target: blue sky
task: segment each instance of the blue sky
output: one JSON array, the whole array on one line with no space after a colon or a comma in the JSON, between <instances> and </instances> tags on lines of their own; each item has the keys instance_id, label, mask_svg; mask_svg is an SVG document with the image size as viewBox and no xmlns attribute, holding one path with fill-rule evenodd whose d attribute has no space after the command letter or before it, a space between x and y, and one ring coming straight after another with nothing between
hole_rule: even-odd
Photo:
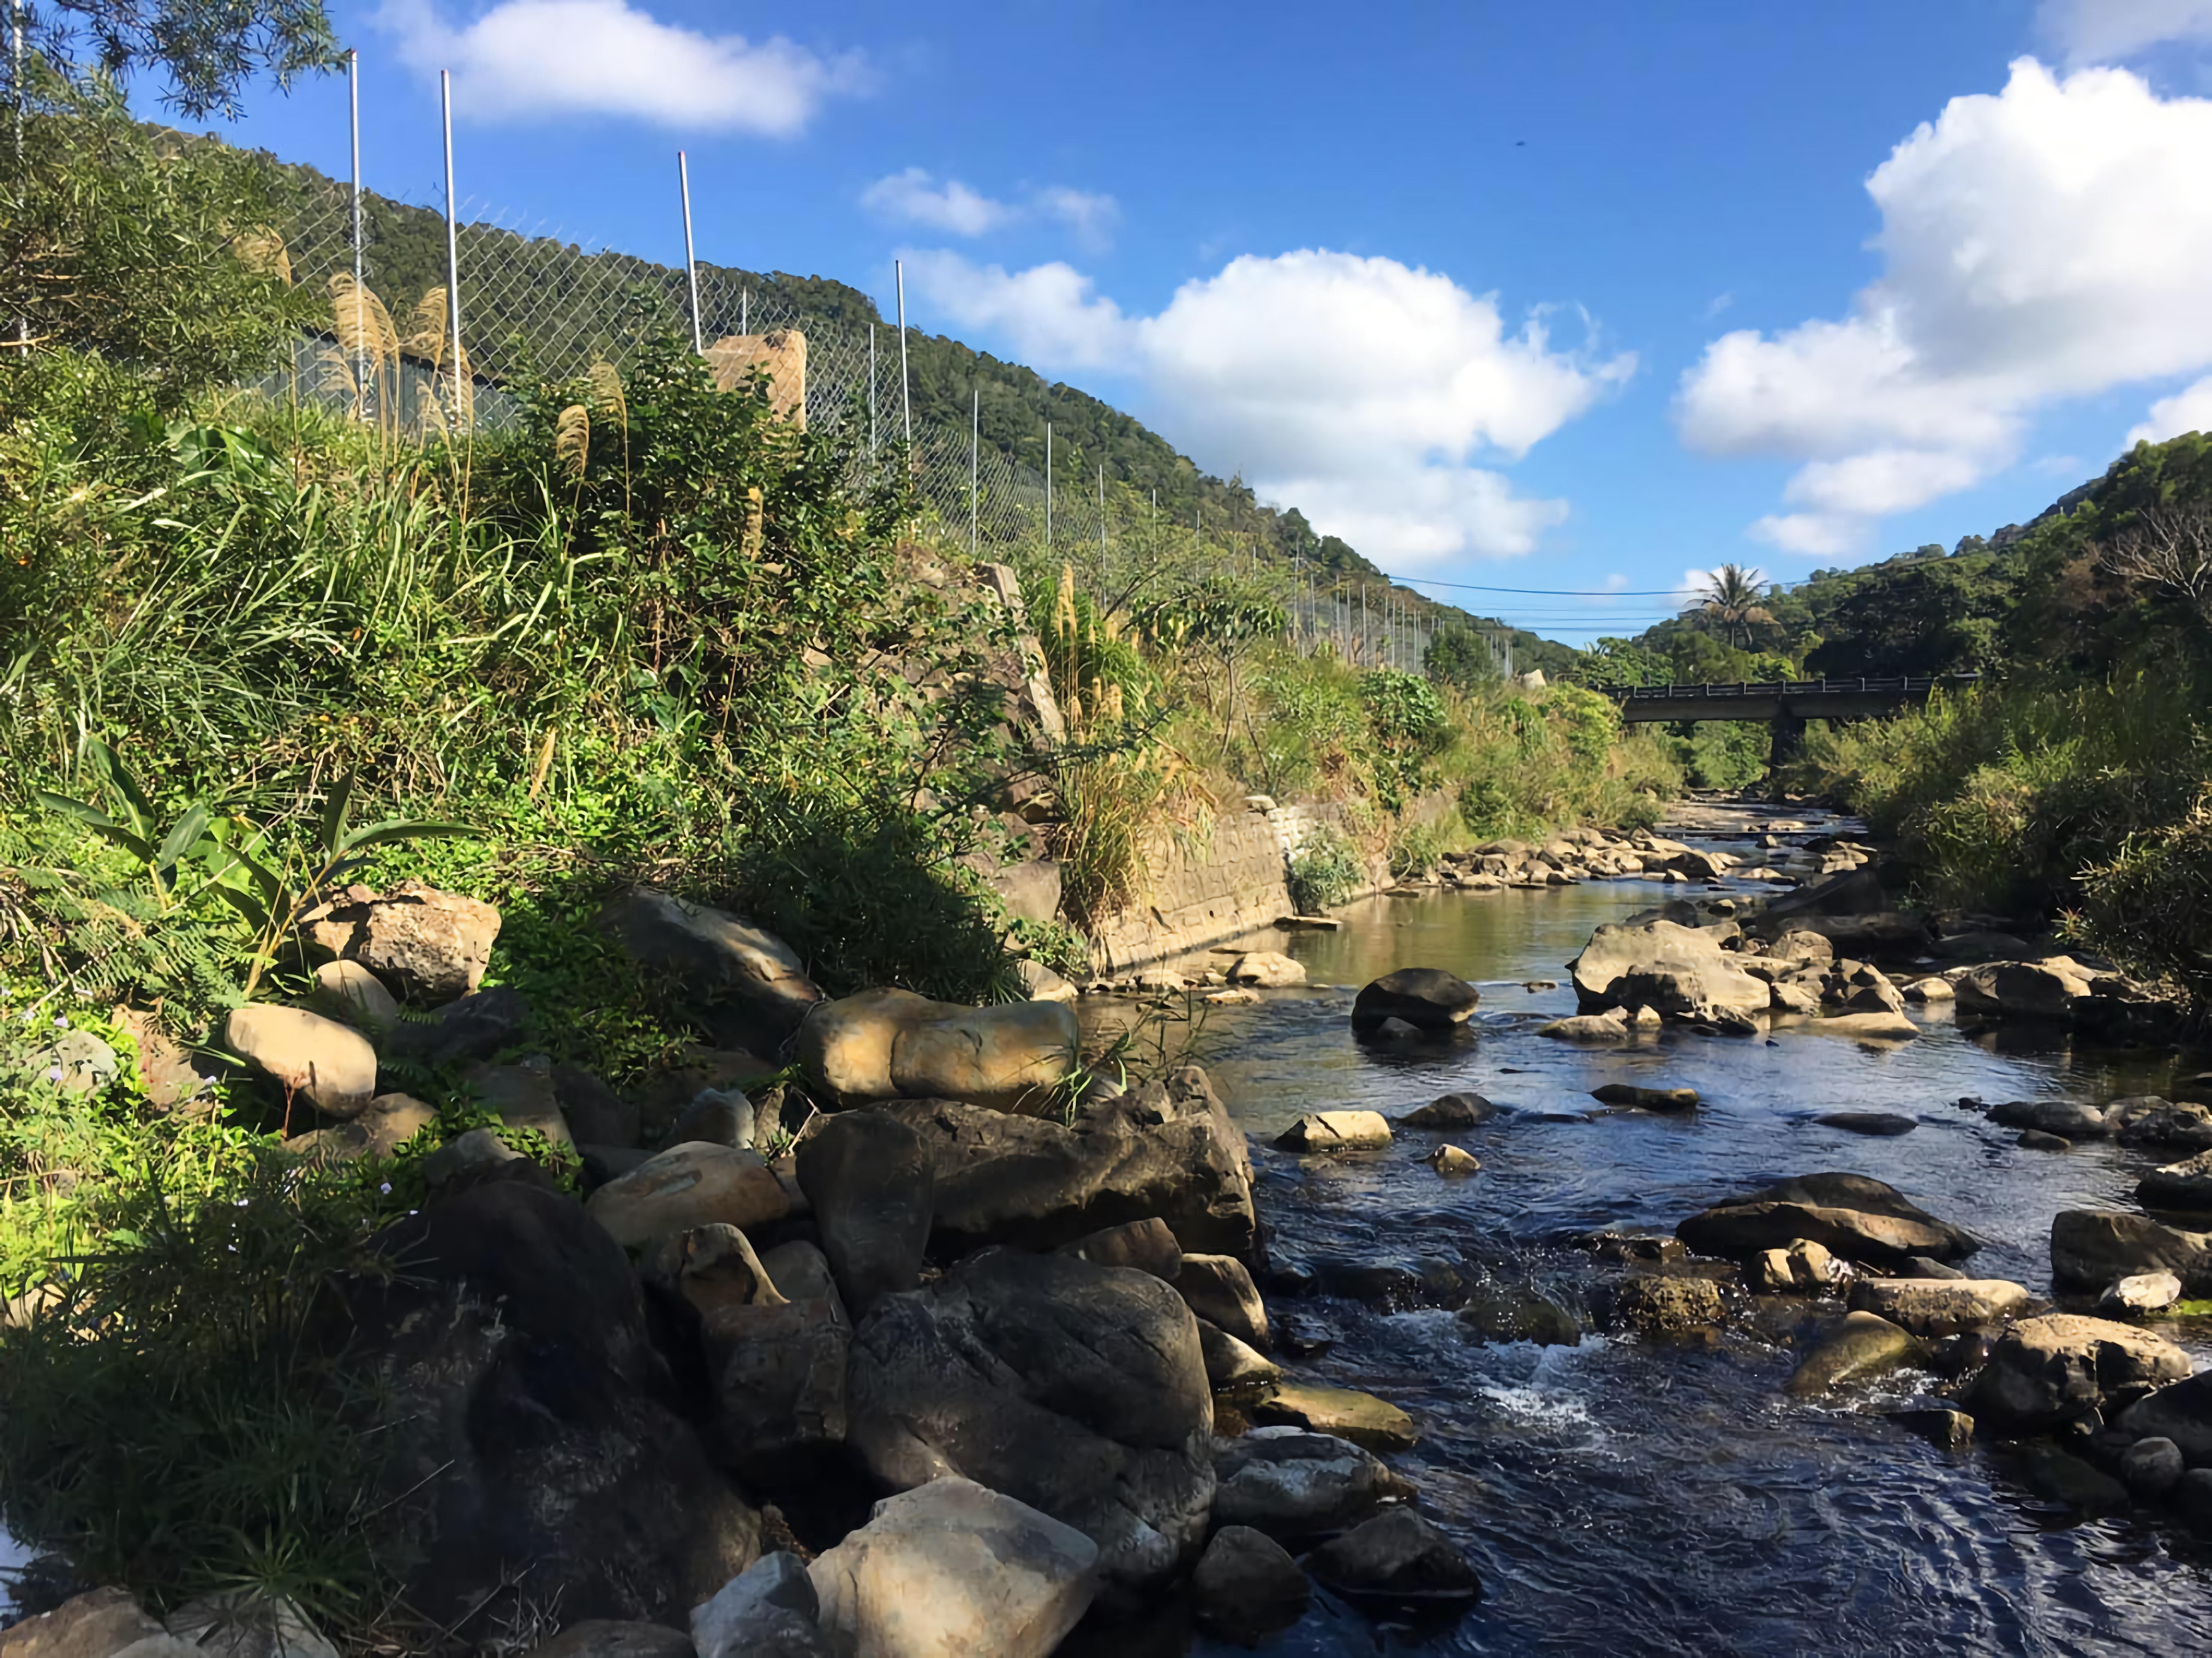
<instances>
[{"instance_id":1,"label":"blue sky","mask_svg":"<svg viewBox=\"0 0 2212 1658\"><path fill-rule=\"evenodd\" d=\"M1851 6L1722 3L1177 6L1071 0L943 8L702 4L692 0L336 0L340 36L362 52L367 182L403 199L439 200L437 68L456 70L459 191L516 226L680 261L673 151L689 150L702 258L840 277L890 301L892 258L908 259L909 318L1127 406L1213 471L1235 471L1403 575L1540 587L1663 589L1729 559L1786 579L2025 519L2117 456L2131 437L2212 425L2212 0L1856 0ZM344 89L337 79L252 94L232 137L343 174ZM1607 607L1528 601L1518 613L1565 637L1635 628L1662 603L1627 598Z\"/></svg>"}]
</instances>

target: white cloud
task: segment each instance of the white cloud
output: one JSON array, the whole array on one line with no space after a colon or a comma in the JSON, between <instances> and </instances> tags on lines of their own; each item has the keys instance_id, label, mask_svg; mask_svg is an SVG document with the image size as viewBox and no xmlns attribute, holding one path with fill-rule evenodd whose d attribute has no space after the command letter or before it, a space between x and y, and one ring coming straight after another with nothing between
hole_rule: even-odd
<instances>
[{"instance_id":1,"label":"white cloud","mask_svg":"<svg viewBox=\"0 0 2212 1658\"><path fill-rule=\"evenodd\" d=\"M2212 40L2212 0L2044 0L2036 17L2039 30L2059 48L2069 65L2120 61L2153 46L2169 42Z\"/></svg>"},{"instance_id":2,"label":"white cloud","mask_svg":"<svg viewBox=\"0 0 2212 1658\"><path fill-rule=\"evenodd\" d=\"M1119 203L1109 194L1085 191L1065 186L1052 186L1039 192L1036 201L1040 210L1067 225L1084 246L1097 248L1108 245L1120 217Z\"/></svg>"},{"instance_id":3,"label":"white cloud","mask_svg":"<svg viewBox=\"0 0 2212 1658\"><path fill-rule=\"evenodd\" d=\"M2155 401L2150 407L2147 420L2130 430L2126 440L2130 447L2141 441L2159 442L2190 432L2212 432L2212 377L2204 378L2172 396Z\"/></svg>"},{"instance_id":4,"label":"white cloud","mask_svg":"<svg viewBox=\"0 0 2212 1658\"><path fill-rule=\"evenodd\" d=\"M1100 248L1109 245L1121 210L1113 196L1056 185L1036 191L1024 204L991 198L956 179L940 184L927 169L913 166L871 184L860 197L862 207L883 217L972 239L1024 217L1041 216L1066 224L1085 247Z\"/></svg>"},{"instance_id":5,"label":"white cloud","mask_svg":"<svg viewBox=\"0 0 2212 1658\"><path fill-rule=\"evenodd\" d=\"M1817 513L1763 515L1748 528L1750 537L1785 552L1808 556L1843 556L1863 551L1868 544L1869 525L1866 519L1853 516Z\"/></svg>"},{"instance_id":6,"label":"white cloud","mask_svg":"<svg viewBox=\"0 0 2212 1658\"><path fill-rule=\"evenodd\" d=\"M2019 60L2002 94L1960 97L1899 145L1866 185L1882 216L1883 270L1842 320L1815 319L1772 335L1739 330L1714 341L1683 381L1676 416L1685 441L1711 454L1780 454L1808 462L1784 492L1797 513L1760 519L1751 533L1784 550L1828 556L1861 546L1876 519L1972 486L2012 464L2033 413L2053 402L2212 365L2212 308L2202 302L2203 273L2212 262L2212 101L2159 96L2126 70L2084 69L2062 80L2030 58Z\"/></svg>"},{"instance_id":7,"label":"white cloud","mask_svg":"<svg viewBox=\"0 0 2212 1658\"><path fill-rule=\"evenodd\" d=\"M949 179L939 186L927 170L915 166L878 180L861 193L860 205L881 216L967 237L979 236L1005 222L1013 211L1006 204L981 194L958 179Z\"/></svg>"},{"instance_id":8,"label":"white cloud","mask_svg":"<svg viewBox=\"0 0 2212 1658\"><path fill-rule=\"evenodd\" d=\"M504 0L459 29L446 22L430 0L387 0L374 21L398 38L401 56L418 73L453 70L456 115L475 121L539 119L574 115L611 115L677 128L700 128L787 137L802 131L828 98L866 89L866 65L856 54L825 56L779 36L754 43L738 34L712 36L664 22L621 0Z\"/></svg>"},{"instance_id":9,"label":"white cloud","mask_svg":"<svg viewBox=\"0 0 2212 1658\"><path fill-rule=\"evenodd\" d=\"M1000 265L978 266L951 251L922 251L902 255L917 294L951 321L968 329L994 331L1006 337L1018 356L1029 363L1072 368L1103 368L1124 365L1129 346L1127 321L1114 301L1094 295L1091 280L1062 261L1010 273Z\"/></svg>"},{"instance_id":10,"label":"white cloud","mask_svg":"<svg viewBox=\"0 0 2212 1658\"><path fill-rule=\"evenodd\" d=\"M1508 556L1529 551L1568 512L1565 501L1517 497L1502 472L1480 463L1493 454L1514 460L1624 382L1635 370L1632 354L1600 360L1553 348L1540 319L1509 332L1494 296L1471 295L1444 276L1386 259L1307 250L1269 258L1240 257L1214 276L1186 283L1157 316L1127 317L1072 266L1057 263L1013 274L944 252L913 256L911 270L927 302L964 327L1002 334L1024 359L1048 369L1107 369L1139 379L1161 425L1206 465L1242 471L1262 497L1296 501L1317 527L1401 569L1437 563L1465 553Z\"/></svg>"}]
</instances>

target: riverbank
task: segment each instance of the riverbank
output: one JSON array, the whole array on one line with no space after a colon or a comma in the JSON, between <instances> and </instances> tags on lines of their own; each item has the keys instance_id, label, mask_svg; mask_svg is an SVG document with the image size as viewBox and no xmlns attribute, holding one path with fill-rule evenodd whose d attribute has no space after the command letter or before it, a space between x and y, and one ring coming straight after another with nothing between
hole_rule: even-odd
<instances>
[{"instance_id":1,"label":"riverbank","mask_svg":"<svg viewBox=\"0 0 2212 1658\"><path fill-rule=\"evenodd\" d=\"M2096 1102L2170 1090L2203 1056L2096 1047L2062 1027L1961 1026L1952 1005L1911 1004L1916 1041L1875 1046L1785 1026L1756 1041L1667 1030L1630 1049L1546 1042L1535 1032L1577 1006L1565 964L1595 931L1662 898L1650 884L1595 883L1562 890L1371 901L1345 913L1343 928L1287 943L1316 987L1211 1015L1197 1052L1250 1133L1271 1248L1270 1310L1333 1344L1309 1363L1324 1379L1380 1393L1421 1424L1422 1442L1398 1460L1489 1586L1484 1605L1442 1650L1899 1652L2179 1649L2204 1641L2207 1548L2179 1516L2159 1507L2089 1517L2037 1487L2038 1464L1996 1432L1956 1452L1920 1438L1891 1412L1951 1407L1934 1373L1909 1367L1826 1397L1793 1400L1783 1384L1844 1309L1844 1297L1784 1297L1724 1286L1727 1315L1706 1333L1658 1339L1606 1328L1599 1309L1626 1269L1577 1245L1594 1232L1668 1236L1688 1217L1785 1175L1847 1169L1884 1181L1984 1241L1968 1270L2050 1294L2051 1220L2069 1209L2132 1210L2135 1184L2175 1154L2096 1139L2045 1153L1960 1099ZM1471 1043L1395 1048L1348 1041L1349 987L1410 961L1450 965L1483 989ZM1487 1122L1445 1135L1403 1131L1389 1150L1329 1160L1273 1151L1271 1140L1309 1110L1363 1108L1394 1118L1447 1093L1476 1093L1500 1108ZM1590 1090L1618 1082L1695 1089L1703 1103L1686 1114L1600 1108ZM2212 1358L2212 1326L2193 1316L2153 1325L2202 1364ZM1843 1112L1907 1116L1910 1133L1875 1138L1818 1121ZM1711 851L1755 851L1757 808L1714 840L1668 826ZM1425 1162L1439 1140L1471 1151L1481 1172L1450 1181ZM1351 1653L1357 1642L1313 1625L1298 1650Z\"/></svg>"}]
</instances>

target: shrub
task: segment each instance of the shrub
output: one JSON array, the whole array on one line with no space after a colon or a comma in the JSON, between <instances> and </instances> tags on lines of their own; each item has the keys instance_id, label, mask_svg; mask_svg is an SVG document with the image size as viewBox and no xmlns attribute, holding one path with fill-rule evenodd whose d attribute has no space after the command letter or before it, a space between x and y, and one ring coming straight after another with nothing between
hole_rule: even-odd
<instances>
[{"instance_id":1,"label":"shrub","mask_svg":"<svg viewBox=\"0 0 2212 1658\"><path fill-rule=\"evenodd\" d=\"M1352 896L1366 882L1366 871L1354 850L1337 834L1325 826L1316 829L1288 866L1287 884L1292 905L1299 914L1320 914Z\"/></svg>"}]
</instances>

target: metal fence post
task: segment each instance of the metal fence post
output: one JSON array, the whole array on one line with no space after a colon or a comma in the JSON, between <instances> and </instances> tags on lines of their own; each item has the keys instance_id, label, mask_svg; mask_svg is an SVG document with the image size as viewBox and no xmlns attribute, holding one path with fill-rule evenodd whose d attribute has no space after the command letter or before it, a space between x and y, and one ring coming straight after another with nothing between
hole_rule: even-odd
<instances>
[{"instance_id":1,"label":"metal fence post","mask_svg":"<svg viewBox=\"0 0 2212 1658\"><path fill-rule=\"evenodd\" d=\"M872 461L876 453L878 441L878 428L877 369L877 324L872 322L869 326L868 386L869 449Z\"/></svg>"},{"instance_id":2,"label":"metal fence post","mask_svg":"<svg viewBox=\"0 0 2212 1658\"><path fill-rule=\"evenodd\" d=\"M452 108L449 71L441 70L441 110L443 123L447 227L448 246L448 298L453 377L453 413L457 422L462 410L462 317L458 270L458 245L452 134Z\"/></svg>"},{"instance_id":3,"label":"metal fence post","mask_svg":"<svg viewBox=\"0 0 2212 1658\"><path fill-rule=\"evenodd\" d=\"M695 354L703 355L703 339L694 243L693 223L688 183L688 162L685 152L678 149L679 180L691 323L694 339Z\"/></svg>"},{"instance_id":4,"label":"metal fence post","mask_svg":"<svg viewBox=\"0 0 2212 1658\"><path fill-rule=\"evenodd\" d=\"M971 529L970 544L971 561L976 556L979 539L980 491L980 387L971 387L971 477L970 484Z\"/></svg>"},{"instance_id":5,"label":"metal fence post","mask_svg":"<svg viewBox=\"0 0 2212 1658\"><path fill-rule=\"evenodd\" d=\"M357 49L348 52L351 174L350 221L356 316L356 345L355 361L356 418L365 420L370 416L365 324L363 222L362 198L359 100L359 59Z\"/></svg>"},{"instance_id":6,"label":"metal fence post","mask_svg":"<svg viewBox=\"0 0 2212 1658\"><path fill-rule=\"evenodd\" d=\"M904 440L908 448L910 468L912 437L910 386L908 374L906 315L903 295L902 262L895 260L895 277L898 319Z\"/></svg>"},{"instance_id":7,"label":"metal fence post","mask_svg":"<svg viewBox=\"0 0 2212 1658\"><path fill-rule=\"evenodd\" d=\"M1052 550L1054 526L1054 511L1052 466L1053 459L1053 425L1048 420L1046 424L1045 469L1044 477L1045 506L1045 550L1048 558Z\"/></svg>"},{"instance_id":8,"label":"metal fence post","mask_svg":"<svg viewBox=\"0 0 2212 1658\"><path fill-rule=\"evenodd\" d=\"M1103 488L1103 460L1098 464L1097 502L1099 519L1099 582L1102 606L1105 598L1108 584L1108 544L1105 500Z\"/></svg>"}]
</instances>

